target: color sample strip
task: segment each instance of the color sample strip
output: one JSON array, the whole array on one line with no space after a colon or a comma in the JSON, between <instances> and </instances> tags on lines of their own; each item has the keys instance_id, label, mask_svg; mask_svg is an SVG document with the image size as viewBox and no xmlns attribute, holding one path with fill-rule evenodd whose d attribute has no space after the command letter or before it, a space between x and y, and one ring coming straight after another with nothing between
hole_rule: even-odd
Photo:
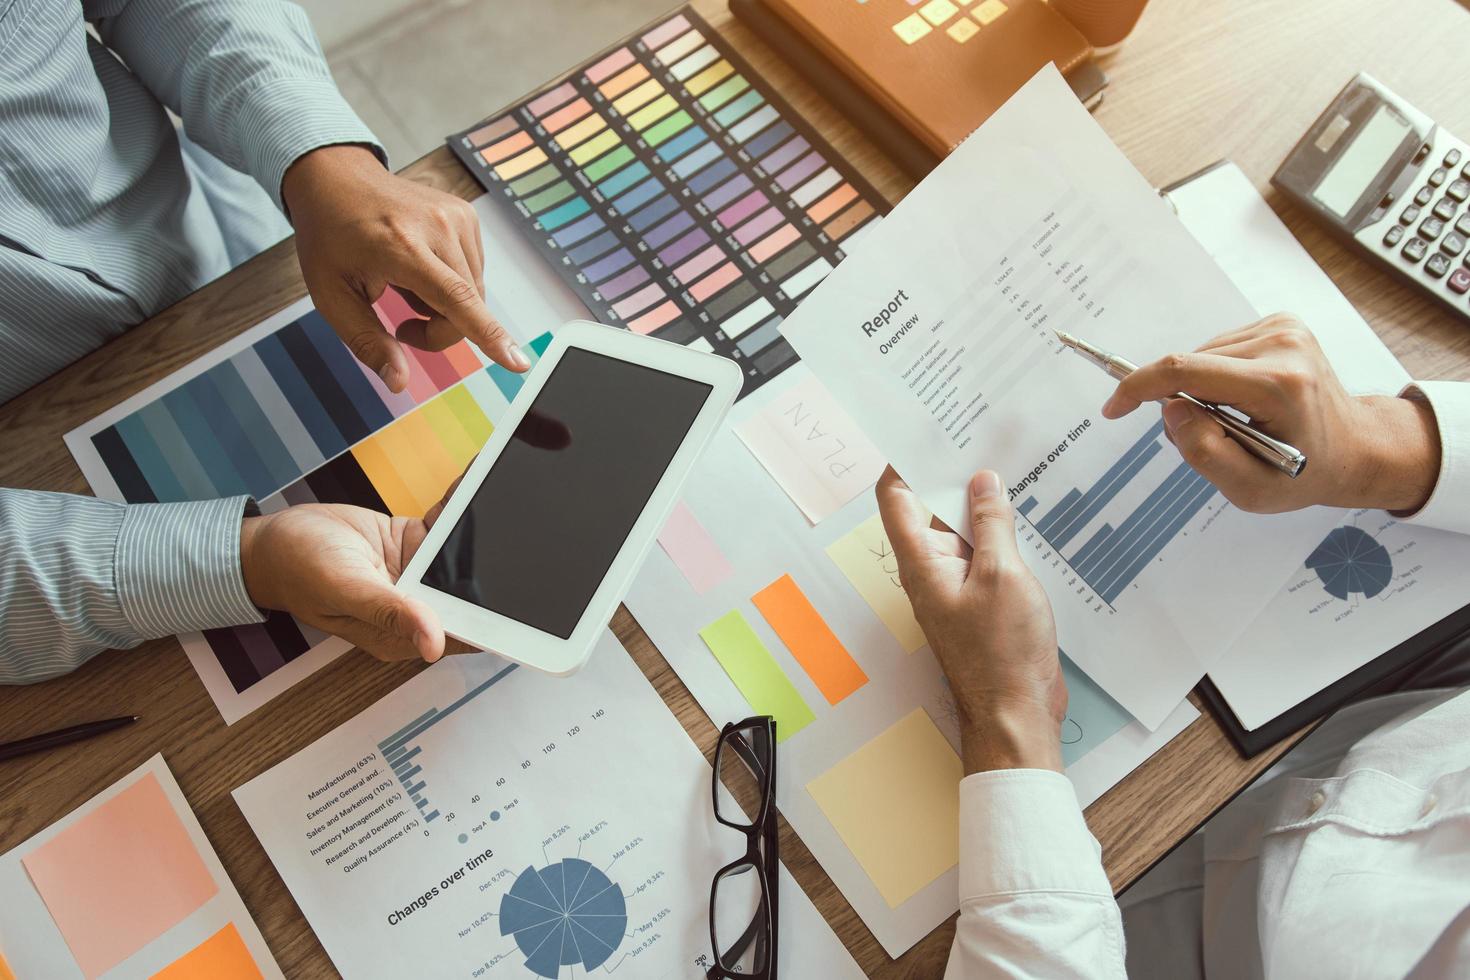
<instances>
[{"instance_id":1,"label":"color sample strip","mask_svg":"<svg viewBox=\"0 0 1470 980\"><path fill-rule=\"evenodd\" d=\"M155 775L149 772L22 858L22 863L84 975L90 979L112 969L203 906L220 891Z\"/></svg>"},{"instance_id":2,"label":"color sample strip","mask_svg":"<svg viewBox=\"0 0 1470 980\"><path fill-rule=\"evenodd\" d=\"M119 477L119 486L128 502L178 501L244 493L264 499L361 438L480 369L479 361L464 342L440 353L411 350L409 391L393 394L352 356L321 316L314 311L185 382L93 438L95 447ZM414 313L398 299L392 314ZM379 317L396 327L388 313Z\"/></svg>"},{"instance_id":3,"label":"color sample strip","mask_svg":"<svg viewBox=\"0 0 1470 980\"><path fill-rule=\"evenodd\" d=\"M151 980L259 980L263 976L233 922L228 924L180 958L152 976Z\"/></svg>"},{"instance_id":4,"label":"color sample strip","mask_svg":"<svg viewBox=\"0 0 1470 980\"><path fill-rule=\"evenodd\" d=\"M921 706L805 786L891 909L897 908L958 863L959 819L958 791L964 772L958 755Z\"/></svg>"},{"instance_id":5,"label":"color sample strip","mask_svg":"<svg viewBox=\"0 0 1470 980\"><path fill-rule=\"evenodd\" d=\"M681 501L675 507L658 538L660 545L689 583L696 595L703 595L732 576L735 570L704 526L700 523L686 504Z\"/></svg>"},{"instance_id":6,"label":"color sample strip","mask_svg":"<svg viewBox=\"0 0 1470 980\"><path fill-rule=\"evenodd\" d=\"M752 597L752 601L829 703L834 706L865 684L868 678L789 574L776 580Z\"/></svg>"},{"instance_id":7,"label":"color sample strip","mask_svg":"<svg viewBox=\"0 0 1470 980\"><path fill-rule=\"evenodd\" d=\"M363 440L352 449L352 454L393 516L421 516L441 500L444 493L478 451L488 431L491 424L474 400L461 390L456 398L445 396L428 403Z\"/></svg>"},{"instance_id":8,"label":"color sample strip","mask_svg":"<svg viewBox=\"0 0 1470 980\"><path fill-rule=\"evenodd\" d=\"M684 11L648 27L636 41L601 52L555 88L453 138L449 143L599 320L723 354L741 363L748 392L796 361L795 353L775 329L804 293L843 257L842 240L861 231L884 202L695 14ZM666 291L670 270L681 289Z\"/></svg>"},{"instance_id":9,"label":"color sample strip","mask_svg":"<svg viewBox=\"0 0 1470 980\"><path fill-rule=\"evenodd\" d=\"M815 720L815 716L738 609L733 610L700 631L700 635L732 681L750 704L755 713L771 715L776 721L778 743L786 740Z\"/></svg>"}]
</instances>

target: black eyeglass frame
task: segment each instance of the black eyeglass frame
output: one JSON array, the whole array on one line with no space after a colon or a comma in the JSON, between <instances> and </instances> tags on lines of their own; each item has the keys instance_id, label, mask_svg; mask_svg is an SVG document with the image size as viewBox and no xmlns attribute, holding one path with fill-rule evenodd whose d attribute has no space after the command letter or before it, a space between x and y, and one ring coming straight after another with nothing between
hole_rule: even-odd
<instances>
[{"instance_id":1,"label":"black eyeglass frame","mask_svg":"<svg viewBox=\"0 0 1470 980\"><path fill-rule=\"evenodd\" d=\"M746 838L746 854L717 871L711 885L709 908L710 941L715 963L706 973L707 980L777 980L777 932L779 909L777 890L779 861L776 813L774 804L776 780L776 722L771 716L753 716L740 721L726 724L721 731L714 760L711 801L716 818L723 825L744 834ZM761 898L759 914L742 936L726 951L738 960L752 944L756 944L756 969L747 973L737 973L724 968L716 929L715 905L720 880L742 867L748 867L757 874ZM757 779L760 797L755 820L748 824L727 820L721 813L719 801L723 755L727 748L736 753ZM762 732L769 747L769 765L761 765L745 732Z\"/></svg>"}]
</instances>

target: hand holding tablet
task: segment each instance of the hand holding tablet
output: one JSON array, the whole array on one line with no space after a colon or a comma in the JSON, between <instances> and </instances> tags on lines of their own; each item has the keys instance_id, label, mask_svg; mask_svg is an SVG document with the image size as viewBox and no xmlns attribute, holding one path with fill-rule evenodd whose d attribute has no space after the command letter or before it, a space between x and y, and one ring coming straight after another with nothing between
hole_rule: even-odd
<instances>
[{"instance_id":1,"label":"hand holding tablet","mask_svg":"<svg viewBox=\"0 0 1470 980\"><path fill-rule=\"evenodd\" d=\"M582 666L666 520L693 465L733 403L743 381L739 368L729 359L589 322L576 321L561 328L480 454L473 461L399 581L397 587L433 607L450 637L554 674L568 674Z\"/></svg>"}]
</instances>

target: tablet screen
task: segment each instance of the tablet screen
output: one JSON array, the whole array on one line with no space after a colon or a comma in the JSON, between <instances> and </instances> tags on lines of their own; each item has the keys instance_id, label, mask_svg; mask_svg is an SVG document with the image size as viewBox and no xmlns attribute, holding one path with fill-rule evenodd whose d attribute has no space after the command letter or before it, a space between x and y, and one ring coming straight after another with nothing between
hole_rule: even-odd
<instances>
[{"instance_id":1,"label":"tablet screen","mask_svg":"<svg viewBox=\"0 0 1470 980\"><path fill-rule=\"evenodd\" d=\"M425 585L563 639L569 637L711 391L710 385L574 347L567 349L421 579Z\"/></svg>"}]
</instances>

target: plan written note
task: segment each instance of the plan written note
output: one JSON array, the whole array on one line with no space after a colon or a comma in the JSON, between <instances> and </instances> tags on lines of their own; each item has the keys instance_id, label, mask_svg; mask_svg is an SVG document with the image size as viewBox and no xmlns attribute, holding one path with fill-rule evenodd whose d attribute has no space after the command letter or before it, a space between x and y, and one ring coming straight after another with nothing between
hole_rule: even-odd
<instances>
[{"instance_id":1,"label":"plan written note","mask_svg":"<svg viewBox=\"0 0 1470 980\"><path fill-rule=\"evenodd\" d=\"M815 377L808 374L735 429L740 439L812 524L817 524L874 484L887 463L884 457Z\"/></svg>"}]
</instances>

